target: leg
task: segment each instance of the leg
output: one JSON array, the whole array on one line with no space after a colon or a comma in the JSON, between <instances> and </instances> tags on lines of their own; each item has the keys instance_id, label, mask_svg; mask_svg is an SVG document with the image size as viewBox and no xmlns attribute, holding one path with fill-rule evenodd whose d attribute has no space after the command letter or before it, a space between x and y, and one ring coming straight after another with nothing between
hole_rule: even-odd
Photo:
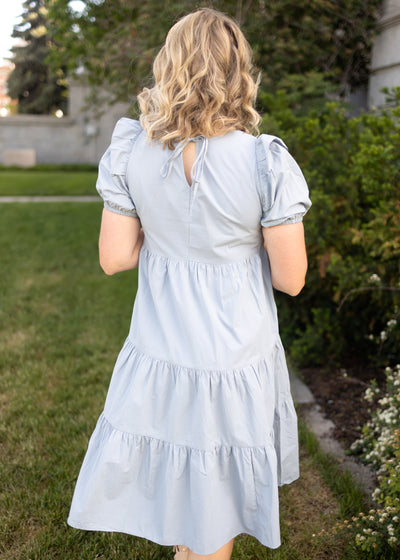
<instances>
[{"instance_id":1,"label":"leg","mask_svg":"<svg viewBox=\"0 0 400 560\"><path fill-rule=\"evenodd\" d=\"M230 560L233 548L234 540L233 539L227 543L214 553L209 555L200 555L196 554L189 550L188 560Z\"/></svg>"},{"instance_id":2,"label":"leg","mask_svg":"<svg viewBox=\"0 0 400 560\"><path fill-rule=\"evenodd\" d=\"M199 555L186 548L186 550L175 554L175 560L230 560L233 548L234 538L213 554L205 555Z\"/></svg>"}]
</instances>

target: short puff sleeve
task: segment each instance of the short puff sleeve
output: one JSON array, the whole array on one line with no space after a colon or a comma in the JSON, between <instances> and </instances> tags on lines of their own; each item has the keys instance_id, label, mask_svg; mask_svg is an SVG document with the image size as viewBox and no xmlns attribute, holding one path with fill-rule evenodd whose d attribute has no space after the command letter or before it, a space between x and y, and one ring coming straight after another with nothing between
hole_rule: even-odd
<instances>
[{"instance_id":1,"label":"short puff sleeve","mask_svg":"<svg viewBox=\"0 0 400 560\"><path fill-rule=\"evenodd\" d=\"M282 140L276 137L263 134L257 140L256 149L258 179L262 208L261 226L266 227L300 222L311 205L307 183L298 165Z\"/></svg>"},{"instance_id":2,"label":"short puff sleeve","mask_svg":"<svg viewBox=\"0 0 400 560\"><path fill-rule=\"evenodd\" d=\"M112 135L111 144L104 154L100 161L96 188L99 194L104 199L104 207L108 210L120 214L132 217L137 217L137 212L128 187L126 179L127 166L136 140L142 130L141 126L139 122L128 118L122 118L117 122Z\"/></svg>"}]
</instances>

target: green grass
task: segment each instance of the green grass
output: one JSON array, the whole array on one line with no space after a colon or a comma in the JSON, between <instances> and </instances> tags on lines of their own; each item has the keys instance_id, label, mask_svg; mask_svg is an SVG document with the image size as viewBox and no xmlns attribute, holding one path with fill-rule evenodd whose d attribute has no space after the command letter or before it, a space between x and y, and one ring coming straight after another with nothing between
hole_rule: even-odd
<instances>
[{"instance_id":1,"label":"green grass","mask_svg":"<svg viewBox=\"0 0 400 560\"><path fill-rule=\"evenodd\" d=\"M8 204L1 207L0 234L0 495L0 559L5 560L90 560L97 558L112 560L152 560L172 558L171 549L126 535L76 531L67 526L66 521L75 481L92 430L101 411L114 362L128 332L132 306L137 286L137 272L133 271L106 278L98 266L97 239L102 204L40 204ZM328 465L333 461L323 455L303 430L302 475L299 481L281 489L282 547L275 551L269 551L250 536L237 537L233 558L243 560L269 559L274 560L341 560L357 558L343 540L333 539L314 545L312 534L332 526L343 514L351 511L347 505L342 507L352 489L340 491L340 475ZM315 465L321 462L328 483L330 474L338 477L332 492Z\"/></svg>"},{"instance_id":2,"label":"green grass","mask_svg":"<svg viewBox=\"0 0 400 560\"><path fill-rule=\"evenodd\" d=\"M6 171L17 171L20 173L24 173L29 174L34 173L38 171L58 171L69 172L84 171L88 171L97 172L97 165L90 164L84 163L77 163L75 164L38 164L32 167L28 167L26 168L18 166L5 166L0 163L0 173Z\"/></svg>"},{"instance_id":3,"label":"green grass","mask_svg":"<svg viewBox=\"0 0 400 560\"><path fill-rule=\"evenodd\" d=\"M0 170L0 196L70 195L96 195L96 191L95 186L97 174L92 168L80 170L67 171L58 168L40 169L29 172L26 170L15 170L6 169Z\"/></svg>"},{"instance_id":4,"label":"green grass","mask_svg":"<svg viewBox=\"0 0 400 560\"><path fill-rule=\"evenodd\" d=\"M337 498L340 505L340 514L343 519L349 519L362 511L368 510L372 505L362 488L350 473L342 470L332 456L322 451L314 434L308 430L304 422L300 420L299 425L299 436L301 445L305 448L311 458L314 465L318 467L322 477Z\"/></svg>"}]
</instances>

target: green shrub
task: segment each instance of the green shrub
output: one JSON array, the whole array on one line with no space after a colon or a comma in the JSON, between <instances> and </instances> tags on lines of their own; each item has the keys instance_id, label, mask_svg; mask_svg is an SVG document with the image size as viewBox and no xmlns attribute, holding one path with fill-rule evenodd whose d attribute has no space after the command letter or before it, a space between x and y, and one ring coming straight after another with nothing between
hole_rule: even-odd
<instances>
[{"instance_id":1,"label":"green shrub","mask_svg":"<svg viewBox=\"0 0 400 560\"><path fill-rule=\"evenodd\" d=\"M385 328L397 320L399 312L400 284L400 141L399 127L400 107L400 89L394 93L394 105L380 112L369 112L356 117L349 117L346 107L339 103L329 102L302 115L289 95L283 91L274 96L265 94L260 97L264 108L263 131L281 136L300 165L309 183L313 206L305 219L309 261L309 269L306 286L294 304L287 296L276 294L280 312L282 336L296 363L301 366L318 365L329 362L348 366L366 363L373 366L392 365L400 361L400 335L398 330ZM379 337L384 328L389 336L382 341Z\"/></svg>"}]
</instances>

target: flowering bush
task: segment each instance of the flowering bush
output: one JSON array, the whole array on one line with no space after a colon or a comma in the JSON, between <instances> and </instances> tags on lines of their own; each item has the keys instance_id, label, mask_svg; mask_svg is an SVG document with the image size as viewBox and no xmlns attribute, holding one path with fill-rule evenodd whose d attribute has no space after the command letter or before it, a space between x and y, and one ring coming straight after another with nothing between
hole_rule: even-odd
<instances>
[{"instance_id":1,"label":"flowering bush","mask_svg":"<svg viewBox=\"0 0 400 560\"><path fill-rule=\"evenodd\" d=\"M356 546L362 550L367 558L376 559L394 560L399 558L399 544L400 540L399 531L399 522L400 516L399 499L394 506L387 506L377 509L372 509L366 514L360 513L358 517L353 517L347 526L352 528L356 532L355 539Z\"/></svg>"},{"instance_id":2,"label":"flowering bush","mask_svg":"<svg viewBox=\"0 0 400 560\"><path fill-rule=\"evenodd\" d=\"M385 371L386 379L386 387L385 394L379 398L380 391L375 382L365 391L365 399L372 404L377 400L377 406L370 421L362 428L362 437L352 444L351 449L352 452L361 454L363 460L378 471L378 476L383 475L386 471L390 461L394 459L399 449L400 409L400 365L397 365L394 369L387 367Z\"/></svg>"},{"instance_id":3,"label":"flowering bush","mask_svg":"<svg viewBox=\"0 0 400 560\"><path fill-rule=\"evenodd\" d=\"M354 529L356 545L364 552L368 558L376 558L388 560L400 557L400 364L393 368L386 368L386 388L383 396L375 383L365 391L365 399L369 402L377 405L371 419L362 429L362 437L351 446L352 453L360 453L363 460L377 470L378 484L372 496L378 506L367 513L361 513L345 524L346 527Z\"/></svg>"}]
</instances>

